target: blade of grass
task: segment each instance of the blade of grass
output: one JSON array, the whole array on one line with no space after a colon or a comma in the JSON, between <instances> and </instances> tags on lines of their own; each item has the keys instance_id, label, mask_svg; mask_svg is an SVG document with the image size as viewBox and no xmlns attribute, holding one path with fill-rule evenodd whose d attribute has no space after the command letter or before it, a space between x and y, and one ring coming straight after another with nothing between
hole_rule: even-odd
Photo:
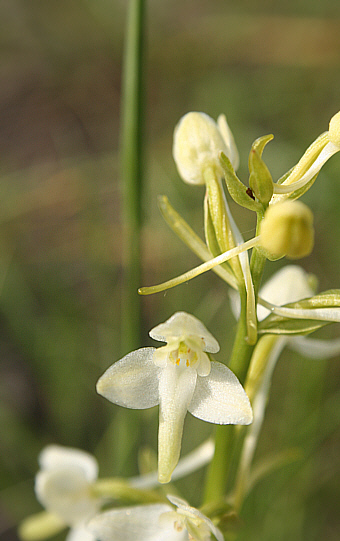
<instances>
[{"instance_id":1,"label":"blade of grass","mask_svg":"<svg viewBox=\"0 0 340 541\"><path fill-rule=\"evenodd\" d=\"M140 345L141 311L141 303L137 290L140 284L141 264L141 248L140 243L141 217L142 173L142 147L143 71L144 41L143 37L145 8L145 0L130 0L127 18L127 30L123 74L122 107L121 160L123 203L123 272L122 295L122 331L121 346L123 355Z\"/></svg>"}]
</instances>

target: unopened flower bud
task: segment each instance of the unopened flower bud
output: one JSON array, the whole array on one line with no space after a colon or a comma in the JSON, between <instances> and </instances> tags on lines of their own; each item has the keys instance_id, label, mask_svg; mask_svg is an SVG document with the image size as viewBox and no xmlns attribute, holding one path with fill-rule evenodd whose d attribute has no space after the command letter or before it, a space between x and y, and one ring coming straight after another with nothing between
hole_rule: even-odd
<instances>
[{"instance_id":1,"label":"unopened flower bud","mask_svg":"<svg viewBox=\"0 0 340 541\"><path fill-rule=\"evenodd\" d=\"M225 143L222 135L215 121L206 114L197 112L191 112L183 116L176 127L174 132L173 155L178 171L181 177L185 182L193 184L205 184L204 171L208 168L213 168L217 175L223 177L223 172L219 160L219 156L221 151L228 155L228 149Z\"/></svg>"},{"instance_id":2,"label":"unopened flower bud","mask_svg":"<svg viewBox=\"0 0 340 541\"><path fill-rule=\"evenodd\" d=\"M250 174L249 181L249 185L255 196L263 205L267 206L272 198L273 192L273 183L271 175L266 165L263 161L260 155L255 148L252 148L249 157L249 168Z\"/></svg>"},{"instance_id":3,"label":"unopened flower bud","mask_svg":"<svg viewBox=\"0 0 340 541\"><path fill-rule=\"evenodd\" d=\"M288 201L272 205L267 210L261 225L260 234L260 243L266 254L269 259L278 259L284 256L294 259L305 257L311 253L314 243L313 215L310 209L304 204L298 201Z\"/></svg>"},{"instance_id":4,"label":"unopened flower bud","mask_svg":"<svg viewBox=\"0 0 340 541\"><path fill-rule=\"evenodd\" d=\"M329 124L329 131L328 133L329 141L335 145L339 147L340 147L340 111L332 117Z\"/></svg>"}]
</instances>

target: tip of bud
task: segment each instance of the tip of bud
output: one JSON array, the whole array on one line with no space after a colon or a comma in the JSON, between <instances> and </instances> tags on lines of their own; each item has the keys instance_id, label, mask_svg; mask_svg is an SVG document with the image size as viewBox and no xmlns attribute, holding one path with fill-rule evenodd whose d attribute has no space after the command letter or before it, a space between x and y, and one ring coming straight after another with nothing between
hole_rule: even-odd
<instances>
[{"instance_id":1,"label":"tip of bud","mask_svg":"<svg viewBox=\"0 0 340 541\"><path fill-rule=\"evenodd\" d=\"M288 201L272 205L267 210L261 226L260 234L262 247L268 254L268 259L277 259L286 256L293 259L301 258L310 254L314 245L313 215L310 209L305 205L298 201Z\"/></svg>"},{"instance_id":2,"label":"tip of bud","mask_svg":"<svg viewBox=\"0 0 340 541\"><path fill-rule=\"evenodd\" d=\"M204 113L196 112L189 112L181 118L175 129L173 147L173 155L179 174L184 181L190 184L205 184L205 170L210 167L217 172L220 177L224 176L219 161L219 156L221 151L228 154L228 149L220 131L215 121L210 117Z\"/></svg>"},{"instance_id":3,"label":"tip of bud","mask_svg":"<svg viewBox=\"0 0 340 541\"><path fill-rule=\"evenodd\" d=\"M334 115L331 119L329 125L329 130L328 134L330 142L339 147L340 147L340 111Z\"/></svg>"}]
</instances>

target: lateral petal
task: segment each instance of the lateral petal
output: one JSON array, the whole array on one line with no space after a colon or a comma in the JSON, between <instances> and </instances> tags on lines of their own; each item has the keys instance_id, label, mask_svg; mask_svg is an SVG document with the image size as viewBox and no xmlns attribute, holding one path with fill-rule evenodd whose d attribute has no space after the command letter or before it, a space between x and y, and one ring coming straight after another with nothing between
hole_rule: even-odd
<instances>
[{"instance_id":1,"label":"lateral petal","mask_svg":"<svg viewBox=\"0 0 340 541\"><path fill-rule=\"evenodd\" d=\"M97 382L97 392L112 402L118 405L134 409L144 409L152 407L158 404L159 400L158 395L158 390L159 376L161 369L155 365L152 359L155 348L142 348L128 354L109 368L106 371Z\"/></svg>"},{"instance_id":2,"label":"lateral petal","mask_svg":"<svg viewBox=\"0 0 340 541\"><path fill-rule=\"evenodd\" d=\"M242 386L235 375L224 365L215 361L211 361L211 371L209 375L205 377L198 377L195 390L191 401L188 408L189 412L196 417L205 421L218 424L242 424L246 425L252 423L252 409L248 398Z\"/></svg>"}]
</instances>

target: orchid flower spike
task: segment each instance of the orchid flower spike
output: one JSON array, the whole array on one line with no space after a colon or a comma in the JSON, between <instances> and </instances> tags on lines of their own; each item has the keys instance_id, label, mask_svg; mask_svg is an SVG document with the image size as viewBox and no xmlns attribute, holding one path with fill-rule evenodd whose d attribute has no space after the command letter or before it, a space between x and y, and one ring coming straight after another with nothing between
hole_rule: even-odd
<instances>
[{"instance_id":1,"label":"orchid flower spike","mask_svg":"<svg viewBox=\"0 0 340 541\"><path fill-rule=\"evenodd\" d=\"M147 505L111 510L98 515L90 521L88 527L98 541L208 541L212 539L212 535L219 541L225 541L221 532L211 520L195 508L189 506L187 502L169 494L168 499L175 508L168 504Z\"/></svg>"},{"instance_id":2,"label":"orchid flower spike","mask_svg":"<svg viewBox=\"0 0 340 541\"><path fill-rule=\"evenodd\" d=\"M205 178L204 173L206 169L213 169L219 177L223 178L223 171L220 164L219 156L221 151L227 155L236 170L239 163L239 158L235 142L224 115L219 116L217 123L210 117L204 113L196 112L189 112L181 118L175 129L174 136L173 151L173 155L179 174L184 181L190 184L205 184Z\"/></svg>"},{"instance_id":3,"label":"orchid flower spike","mask_svg":"<svg viewBox=\"0 0 340 541\"><path fill-rule=\"evenodd\" d=\"M329 125L329 130L318 137L310 146L297 164L292 170L290 174L284 179L282 183L274 184L274 195L270 204L276 203L287 197L294 192L303 188L316 177L322 167L331 156L340 151L340 111L331 118ZM302 193L297 193L298 198Z\"/></svg>"},{"instance_id":4,"label":"orchid flower spike","mask_svg":"<svg viewBox=\"0 0 340 541\"><path fill-rule=\"evenodd\" d=\"M20 537L24 540L42 539L56 533L66 527L70 527L70 531L65 541L95 541L95 537L86 530L86 523L99 511L102 501L92 495L91 488L98 476L98 467L96 459L91 455L81 450L55 445L48 445L41 453L39 457L40 469L36 476L35 483L35 490L38 501L45 507L47 512L32 516L22 523L19 533Z\"/></svg>"},{"instance_id":5,"label":"orchid flower spike","mask_svg":"<svg viewBox=\"0 0 340 541\"><path fill-rule=\"evenodd\" d=\"M252 420L252 413L249 401L241 385L234 374L223 364L210 360L208 353L215 353L219 351L219 344L202 323L193 316L183 312L177 312L170 319L151 330L149 335L154 339L168 344L157 349L149 347L133 351L111 366L97 382L97 391L110 401L121 406L136 409L144 409L159 405L158 464L158 480L163 483L169 482L173 471L179 459L184 421L187 411L196 417L205 421L218 424L249 424Z\"/></svg>"}]
</instances>

